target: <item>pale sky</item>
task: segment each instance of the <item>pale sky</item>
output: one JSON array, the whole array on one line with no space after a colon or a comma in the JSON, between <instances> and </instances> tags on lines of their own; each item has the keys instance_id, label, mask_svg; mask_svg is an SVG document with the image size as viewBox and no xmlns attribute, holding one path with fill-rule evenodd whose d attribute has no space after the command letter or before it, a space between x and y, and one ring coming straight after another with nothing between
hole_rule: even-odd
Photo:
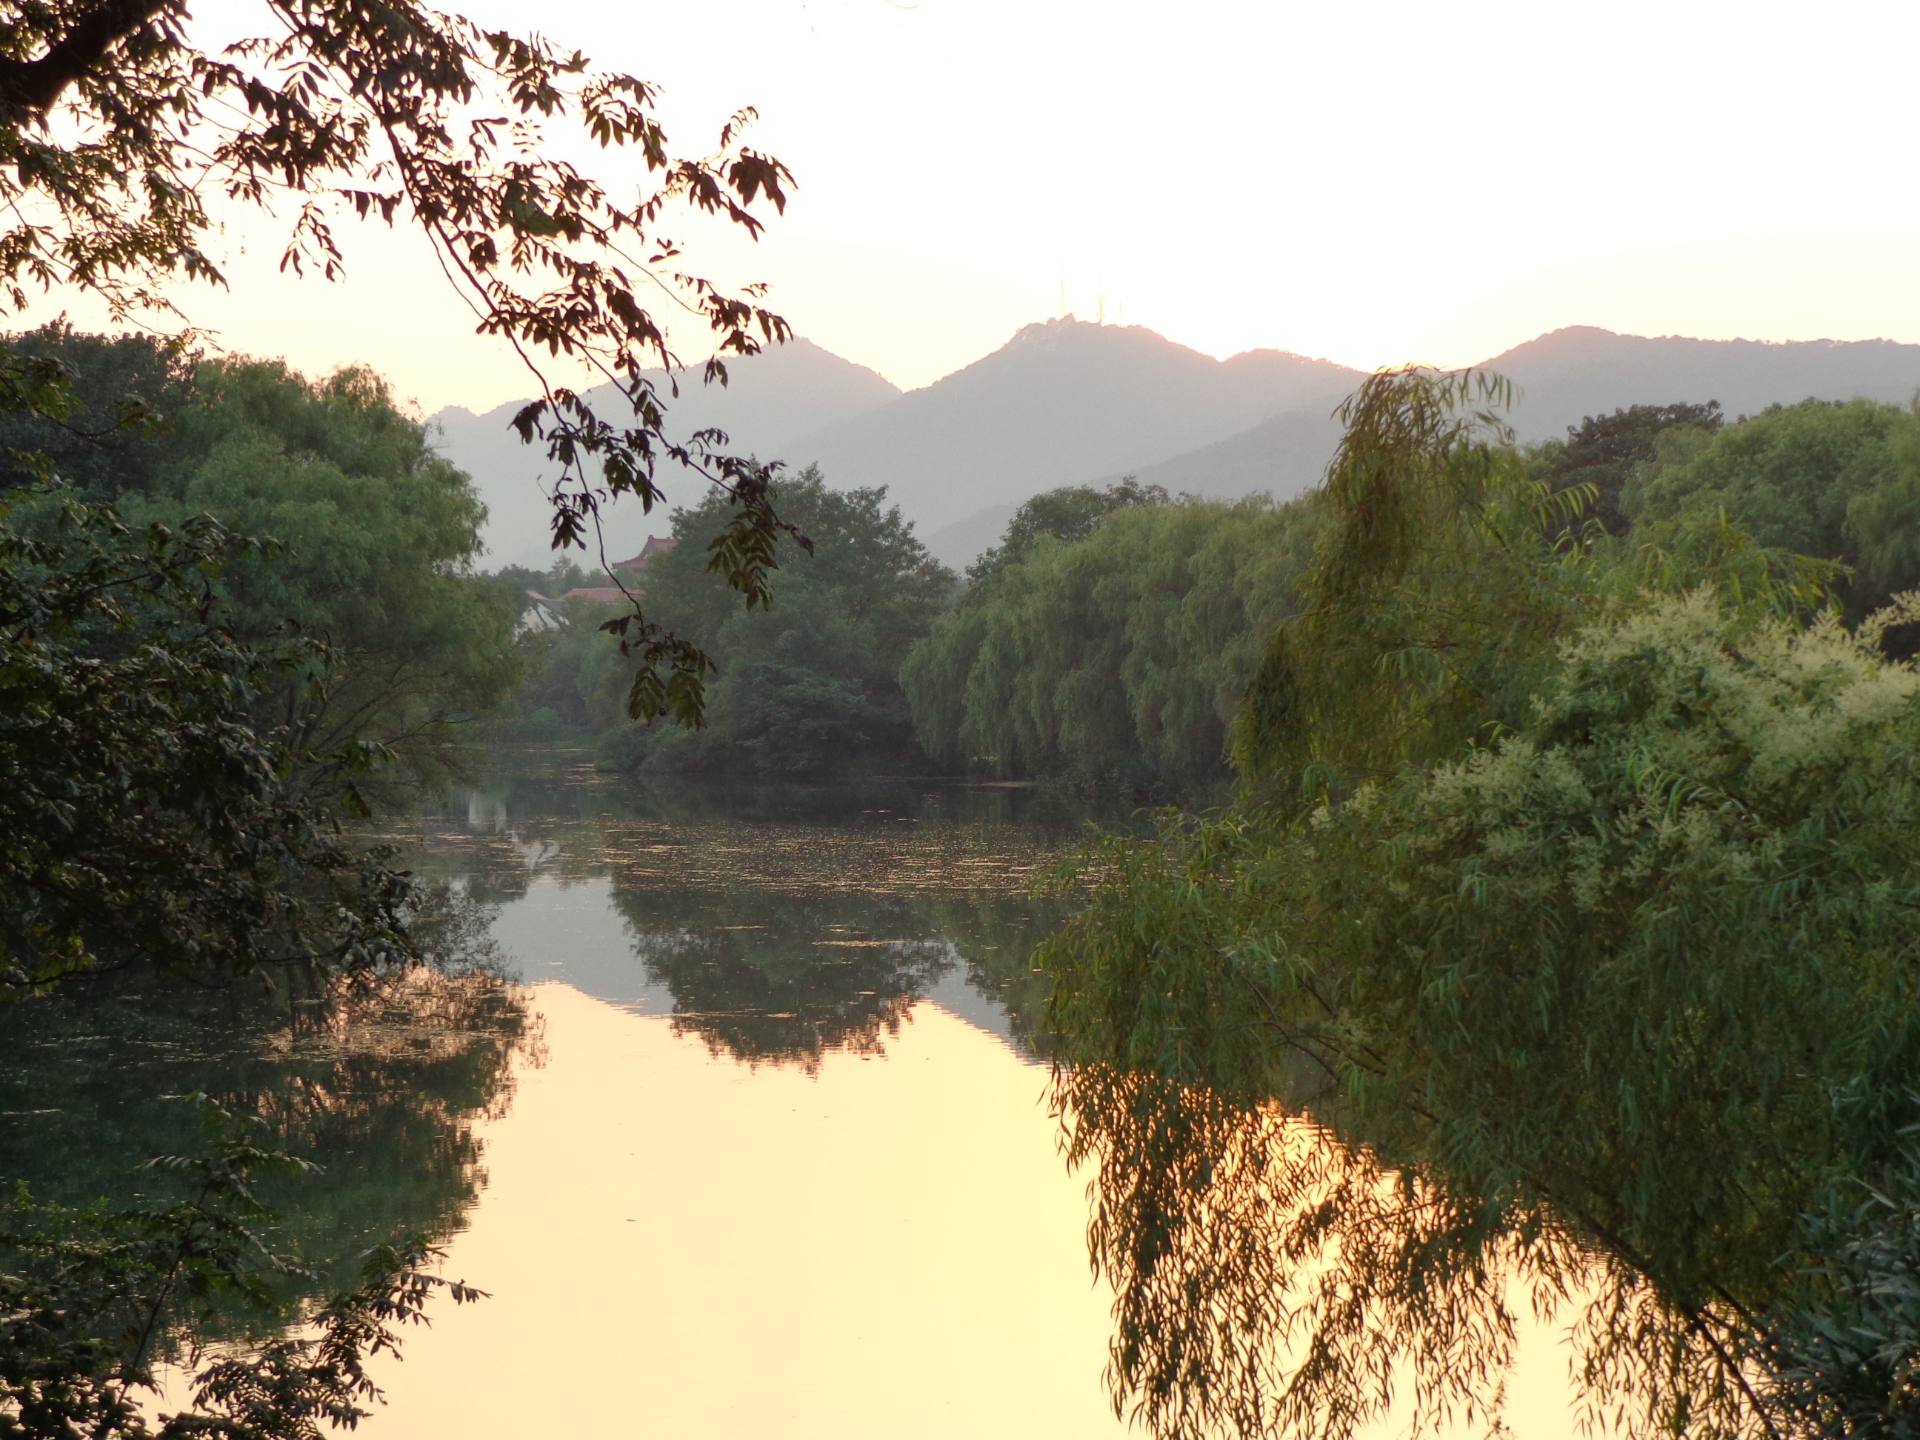
<instances>
[{"instance_id":1,"label":"pale sky","mask_svg":"<svg viewBox=\"0 0 1920 1440\"><path fill-rule=\"evenodd\" d=\"M734 107L754 103L763 115L754 142L792 167L800 188L757 248L682 233L696 271L773 283L771 301L803 335L910 388L928 383L995 348L1020 326L1062 311L1144 325L1212 355L1276 346L1365 368L1408 361L1466 364L1563 324L1707 337L1920 339L1920 187L1912 180L1912 56L1920 51L1920 7L1909 3L1776 4L1356 3L1126 3L1122 0L692 0L684 5L482 0L468 14L525 27L665 86L668 130L681 148L701 150ZM279 230L251 222L227 235L232 297L196 290L182 302L234 350L284 355L311 373L368 360L427 411L455 402L480 410L530 390L511 355L478 337L414 235L350 234L346 285L278 279ZM245 0L200 7L209 28L260 23Z\"/></svg>"}]
</instances>

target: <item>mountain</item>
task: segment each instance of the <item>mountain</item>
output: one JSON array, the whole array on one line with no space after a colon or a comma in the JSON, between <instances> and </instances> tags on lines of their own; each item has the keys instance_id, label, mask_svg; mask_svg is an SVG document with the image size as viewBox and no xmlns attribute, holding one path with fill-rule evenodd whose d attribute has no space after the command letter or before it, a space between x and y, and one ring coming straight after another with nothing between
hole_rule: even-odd
<instances>
[{"instance_id":1,"label":"mountain","mask_svg":"<svg viewBox=\"0 0 1920 1440\"><path fill-rule=\"evenodd\" d=\"M1143 328L1091 324L1068 318L1027 326L997 351L950 376L862 415L791 441L782 457L797 466L815 461L835 486L888 485L891 497L927 536L989 508L1006 509L1047 488L1138 470L1255 425L1277 411L1308 405L1330 406L1359 380L1358 373L1328 362L1272 350L1254 351L1221 362Z\"/></svg>"},{"instance_id":2,"label":"mountain","mask_svg":"<svg viewBox=\"0 0 1920 1440\"><path fill-rule=\"evenodd\" d=\"M775 459L791 437L873 411L898 398L901 392L881 376L805 340L795 340L757 355L730 360L728 385L702 385L698 371L682 375L680 397L669 400L670 433L680 437L709 426L724 429L739 452ZM471 475L490 514L482 535L487 544L486 565L522 564L542 569L551 563L548 496L539 478L550 470L542 449L522 445L508 423L524 402L514 401L479 415L458 406L443 410L427 422L438 432L438 450ZM649 534L666 534L669 523L664 515L648 516L630 501L607 510L607 551L614 559L637 551ZM691 503L698 499L698 477L677 475L669 465L659 475L672 503ZM599 405L617 398L609 386L589 395ZM650 373L666 394L664 370Z\"/></svg>"},{"instance_id":3,"label":"mountain","mask_svg":"<svg viewBox=\"0 0 1920 1440\"><path fill-rule=\"evenodd\" d=\"M1287 500L1318 484L1339 440L1342 429L1333 417L1334 399L1313 406L1286 411L1244 430L1156 463L1114 469L1099 477L1081 477L1091 483L1110 484L1128 474L1143 484L1160 485L1169 492L1235 500L1262 491ZM928 550L954 569L962 569L998 541L1019 506L1019 500L992 505L921 533Z\"/></svg>"},{"instance_id":4,"label":"mountain","mask_svg":"<svg viewBox=\"0 0 1920 1440\"><path fill-rule=\"evenodd\" d=\"M1342 432L1330 404L1284 412L1238 434L1135 472L1139 482L1161 485L1172 493L1189 493L1220 498L1238 498L1264 490L1286 500L1318 484Z\"/></svg>"},{"instance_id":5,"label":"mountain","mask_svg":"<svg viewBox=\"0 0 1920 1440\"><path fill-rule=\"evenodd\" d=\"M736 363L726 390L691 383L670 409L677 434L713 424L729 431L739 449L798 468L815 461L836 487L885 486L937 557L959 568L996 542L1016 507L1036 493L1063 484L1108 482L1128 473L1172 491L1230 498L1263 491L1290 497L1317 483L1339 440L1333 409L1364 377L1357 370L1276 350L1252 351L1221 362L1142 328L1091 324L1067 318L1026 326L995 352L924 388L903 394L875 373L801 340ZM1757 342L1626 336L1591 327L1571 327L1541 336L1482 362L1521 390L1511 418L1522 441L1556 438L1584 417L1631 405L1719 400L1730 417L1806 398L1867 398L1905 404L1920 388L1920 346L1884 341ZM520 447L506 427L515 404L478 416L456 409L436 415L443 451L473 475L490 507L488 563L547 564L547 509L536 479L543 457ZM609 553L627 554L667 524L629 504L610 513ZM689 498L688 480L672 496Z\"/></svg>"},{"instance_id":6,"label":"mountain","mask_svg":"<svg viewBox=\"0 0 1920 1440\"><path fill-rule=\"evenodd\" d=\"M1479 367L1505 375L1522 391L1510 417L1522 441L1558 438L1586 417L1641 403L1696 403L1718 399L1729 419L1757 412L1772 404L1804 400L1866 398L1905 406L1920 388L1920 347L1886 340L1777 342L1629 336L1591 327L1571 327L1551 332L1488 359Z\"/></svg>"},{"instance_id":7,"label":"mountain","mask_svg":"<svg viewBox=\"0 0 1920 1440\"><path fill-rule=\"evenodd\" d=\"M1585 418L1641 403L1662 404L1718 400L1730 419L1801 399L1867 399L1905 405L1920 391L1920 346L1883 340L1778 342L1627 336L1593 327L1568 327L1514 347L1476 366L1513 380L1519 395L1508 417L1523 443L1562 438ZM1233 499L1262 489L1286 499L1318 483L1337 446L1341 431L1328 406L1280 413L1247 430L1134 472L1141 482L1159 484L1170 490ZM947 526L958 554L996 511Z\"/></svg>"}]
</instances>

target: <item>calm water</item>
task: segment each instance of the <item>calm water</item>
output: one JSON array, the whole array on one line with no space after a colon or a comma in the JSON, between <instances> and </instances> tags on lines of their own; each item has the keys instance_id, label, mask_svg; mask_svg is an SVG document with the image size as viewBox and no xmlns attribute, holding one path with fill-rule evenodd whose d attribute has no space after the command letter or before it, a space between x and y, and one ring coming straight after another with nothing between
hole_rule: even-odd
<instances>
[{"instance_id":1,"label":"calm water","mask_svg":"<svg viewBox=\"0 0 1920 1440\"><path fill-rule=\"evenodd\" d=\"M511 1106L473 1127L486 1176L449 1247L447 1270L492 1292L486 1303L441 1314L383 1377L390 1399L373 1435L517 1435L530 1415L547 1434L700 1436L1119 1435L1102 1383L1110 1297L1088 1275L1083 1181L1064 1173L1044 1099L1046 1071L1030 1037L1037 991L1024 967L1031 942L1058 917L1028 900L1030 876L1072 843L1073 826L1021 813L1025 797L1004 792L889 789L831 795L685 799L627 791L552 759L523 769L410 832L422 868L498 905L492 929L508 963L532 984L542 1046L516 1060Z\"/></svg>"},{"instance_id":2,"label":"calm water","mask_svg":"<svg viewBox=\"0 0 1920 1440\"><path fill-rule=\"evenodd\" d=\"M415 1229L443 1238L447 1272L491 1292L479 1305L440 1308L377 1373L389 1401L364 1427L373 1436L903 1437L1067 1437L1121 1435L1103 1384L1111 1294L1088 1273L1085 1184L1061 1163L1033 1023L1042 998L1025 956L1061 913L1028 897L1032 874L1073 848L1077 818L1042 812L1018 791L884 787L827 793L656 794L613 783L569 757L528 755L394 835L422 874L472 898L508 969L528 983L532 1013L475 1001L437 1026L413 1012L362 1016L344 1030L296 1038L239 1034L217 1007L162 1024L139 1002L77 1009L70 1027L0 1041L0 1179L25 1174L59 1199L116 1191L139 1156L191 1147L188 1120L155 1096L200 1087L266 1116L272 1139L327 1166L283 1197L294 1242L319 1257ZM1562 1355L1530 1342L1514 1385L1514 1428L1525 1439L1569 1434Z\"/></svg>"}]
</instances>

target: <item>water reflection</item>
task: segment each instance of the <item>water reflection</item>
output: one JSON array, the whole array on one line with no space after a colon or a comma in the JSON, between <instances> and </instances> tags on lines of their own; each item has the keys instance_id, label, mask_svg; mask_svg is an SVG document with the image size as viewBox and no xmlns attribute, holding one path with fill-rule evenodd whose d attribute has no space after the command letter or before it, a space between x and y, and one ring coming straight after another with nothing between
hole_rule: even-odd
<instances>
[{"instance_id":1,"label":"water reflection","mask_svg":"<svg viewBox=\"0 0 1920 1440\"><path fill-rule=\"evenodd\" d=\"M516 1058L539 1058L537 1028L517 988L478 974L462 978L429 977L343 1004L326 1017L290 1029L283 1010L252 997L171 989L157 997L144 984L118 983L0 1008L0 1184L25 1183L37 1199L77 1207L104 1200L114 1208L181 1199L175 1172L143 1168L153 1155L205 1153L206 1139L198 1111L173 1097L200 1090L240 1117L256 1140L320 1167L301 1177L260 1176L256 1192L279 1217L277 1245L317 1267L310 1282L287 1285L265 1314L246 1314L238 1304L213 1327L216 1335L269 1324L355 1282L365 1249L416 1235L437 1241L458 1229L487 1180L476 1126L504 1114L514 1092Z\"/></svg>"},{"instance_id":2,"label":"water reflection","mask_svg":"<svg viewBox=\"0 0 1920 1440\"><path fill-rule=\"evenodd\" d=\"M835 1051L811 1074L786 1064L752 1073L672 1034L671 1026L553 984L536 987L535 1002L548 1020L552 1063L525 1081L511 1113L486 1131L492 1180L471 1225L452 1242L446 1268L491 1292L481 1305L442 1308L377 1375L389 1402L360 1433L422 1440L481 1440L523 1433L534 1415L541 1434L771 1440L970 1440L985 1436L1115 1440L1128 1432L1111 1414L1101 1378L1112 1293L1088 1282L1083 1184L1063 1171L1035 1069L973 1026L925 1005L877 1061Z\"/></svg>"},{"instance_id":3,"label":"water reflection","mask_svg":"<svg viewBox=\"0 0 1920 1440\"><path fill-rule=\"evenodd\" d=\"M788 1435L1117 1435L1100 1379L1111 1293L1087 1283L1083 1183L1061 1169L1032 1027L1041 1001L1025 957L1055 914L1027 898L1030 876L1071 844L1075 827L1014 792L920 790L748 793L702 803L673 792L627 792L569 761L538 758L429 810L396 834L420 874L483 908L502 959L530 981L551 1064L523 1023L471 1009L436 1030L404 1008L346 1034L281 1035L210 1005L188 1022L162 1021L134 997L17 1049L0 1035L0 1110L51 1109L55 1118L0 1116L0 1179L26 1174L39 1190L73 1200L118 1191L141 1156L191 1146L187 1119L153 1097L196 1087L263 1115L273 1142L328 1166L291 1205L300 1249L341 1258L404 1228L450 1241L446 1269L492 1293L477 1307L441 1307L377 1376L391 1403L367 1424L374 1435L503 1435L528 1413L559 1434Z\"/></svg>"},{"instance_id":4,"label":"water reflection","mask_svg":"<svg viewBox=\"0 0 1920 1440\"><path fill-rule=\"evenodd\" d=\"M1021 795L910 792L727 797L712 809L546 764L440 807L405 837L423 869L500 904L492 935L527 979L550 1028L553 1062L522 1086L513 1111L486 1130L491 1184L447 1264L493 1293L487 1304L440 1312L381 1381L390 1394L383 1434L457 1436L502 1434L501 1416L537 1413L553 1433L715 1436L1118 1436L1101 1379L1111 1293L1087 1276L1083 1182L1062 1170L1031 1028L1040 1000L1025 957L1054 915L1027 898L1030 876L1071 843L1072 827L1030 822ZM564 1375L618 1377L611 1386L554 1383Z\"/></svg>"},{"instance_id":5,"label":"water reflection","mask_svg":"<svg viewBox=\"0 0 1920 1440\"><path fill-rule=\"evenodd\" d=\"M1059 909L1027 894L1035 871L1055 859L1077 833L1066 815L1047 815L1025 791L904 786L688 793L662 789L620 790L563 757L533 757L486 787L457 796L400 839L419 848L421 868L505 909L494 933L530 979L561 978L592 995L643 1013L670 1016L677 1032L699 1037L713 1053L751 1064L790 1063L812 1071L829 1051L881 1054L917 1004L929 1000L1035 1057L1042 995L1025 961L1035 941L1058 921Z\"/></svg>"}]
</instances>

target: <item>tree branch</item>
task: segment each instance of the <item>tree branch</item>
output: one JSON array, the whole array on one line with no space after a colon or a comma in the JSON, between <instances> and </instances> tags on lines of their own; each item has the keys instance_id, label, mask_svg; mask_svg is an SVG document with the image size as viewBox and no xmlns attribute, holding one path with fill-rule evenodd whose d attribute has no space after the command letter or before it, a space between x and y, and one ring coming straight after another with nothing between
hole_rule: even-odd
<instances>
[{"instance_id":1,"label":"tree branch","mask_svg":"<svg viewBox=\"0 0 1920 1440\"><path fill-rule=\"evenodd\" d=\"M105 0L82 13L76 23L40 57L29 61L0 61L0 104L11 117L27 113L43 118L67 88L99 63L114 44L138 31L171 4L173 0Z\"/></svg>"}]
</instances>

